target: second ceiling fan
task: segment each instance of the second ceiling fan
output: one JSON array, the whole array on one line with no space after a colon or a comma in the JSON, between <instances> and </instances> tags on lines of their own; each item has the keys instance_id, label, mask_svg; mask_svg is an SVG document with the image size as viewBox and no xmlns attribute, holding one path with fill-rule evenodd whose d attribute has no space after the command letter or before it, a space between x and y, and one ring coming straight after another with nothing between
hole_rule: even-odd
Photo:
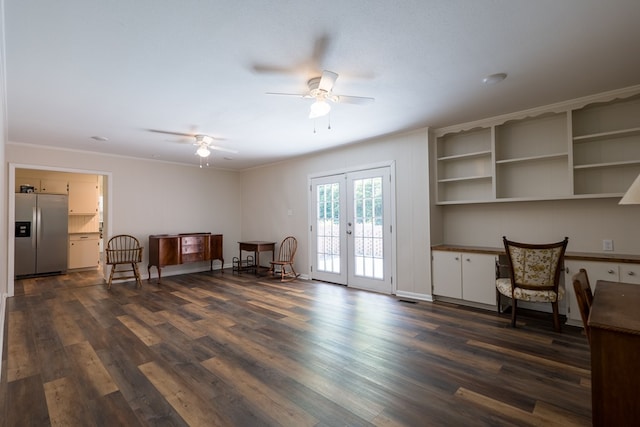
<instances>
[{"instance_id":1,"label":"second ceiling fan","mask_svg":"<svg viewBox=\"0 0 640 427\"><path fill-rule=\"evenodd\" d=\"M316 99L310 108L309 118L315 118L325 116L330 112L331 107L328 101L335 103L364 104L368 104L373 102L375 98L346 95L333 94L333 87L339 75L335 72L324 70L321 76L310 79L307 83L309 89L307 93L300 94L284 93L268 92L269 95L275 95L294 96L311 99Z\"/></svg>"}]
</instances>

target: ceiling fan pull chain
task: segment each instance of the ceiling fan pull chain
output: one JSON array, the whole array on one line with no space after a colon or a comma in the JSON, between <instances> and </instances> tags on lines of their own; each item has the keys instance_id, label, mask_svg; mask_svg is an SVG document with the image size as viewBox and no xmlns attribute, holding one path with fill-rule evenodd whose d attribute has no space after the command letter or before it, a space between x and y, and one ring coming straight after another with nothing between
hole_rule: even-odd
<instances>
[{"instance_id":1,"label":"ceiling fan pull chain","mask_svg":"<svg viewBox=\"0 0 640 427\"><path fill-rule=\"evenodd\" d=\"M313 133L316 134L316 119L314 119L313 122Z\"/></svg>"},{"instance_id":2,"label":"ceiling fan pull chain","mask_svg":"<svg viewBox=\"0 0 640 427\"><path fill-rule=\"evenodd\" d=\"M329 113L328 118L328 130L331 130L331 120L330 116L331 117Z\"/></svg>"}]
</instances>

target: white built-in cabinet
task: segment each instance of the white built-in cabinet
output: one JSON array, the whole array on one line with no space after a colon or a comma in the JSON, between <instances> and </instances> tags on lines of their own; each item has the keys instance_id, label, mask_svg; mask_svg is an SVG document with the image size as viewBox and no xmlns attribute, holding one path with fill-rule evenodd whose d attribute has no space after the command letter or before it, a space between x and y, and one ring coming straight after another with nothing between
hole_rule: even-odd
<instances>
[{"instance_id":1,"label":"white built-in cabinet","mask_svg":"<svg viewBox=\"0 0 640 427\"><path fill-rule=\"evenodd\" d=\"M470 302L496 306L495 278L495 270L496 256L489 254L469 253L437 250L432 252L433 264L432 272L433 294L436 296L454 298Z\"/></svg>"},{"instance_id":2,"label":"white built-in cabinet","mask_svg":"<svg viewBox=\"0 0 640 427\"><path fill-rule=\"evenodd\" d=\"M435 130L436 144L436 191L438 204L449 204L603 197L620 197L640 172L640 86L499 117Z\"/></svg>"},{"instance_id":3,"label":"white built-in cabinet","mask_svg":"<svg viewBox=\"0 0 640 427\"><path fill-rule=\"evenodd\" d=\"M631 283L640 285L640 264L636 263L627 263L579 260L565 260L565 274L564 281L566 289L567 307L567 323L578 326L583 326L582 320L573 288L572 277L575 274L582 268L586 269L592 291L595 291L597 280L603 280L617 282Z\"/></svg>"}]
</instances>

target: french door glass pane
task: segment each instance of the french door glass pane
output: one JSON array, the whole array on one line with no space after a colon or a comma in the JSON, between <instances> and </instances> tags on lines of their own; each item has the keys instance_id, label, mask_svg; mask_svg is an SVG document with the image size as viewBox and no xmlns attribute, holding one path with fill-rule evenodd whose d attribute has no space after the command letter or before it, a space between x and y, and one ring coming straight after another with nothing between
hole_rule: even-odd
<instances>
[{"instance_id":1,"label":"french door glass pane","mask_svg":"<svg viewBox=\"0 0 640 427\"><path fill-rule=\"evenodd\" d=\"M331 183L317 186L317 203L318 209L316 217L317 221L316 227L317 233L317 270L340 274L340 222L339 183Z\"/></svg>"},{"instance_id":2,"label":"french door glass pane","mask_svg":"<svg viewBox=\"0 0 640 427\"><path fill-rule=\"evenodd\" d=\"M353 230L355 275L375 279L384 279L384 272L383 229L384 225L383 210L382 177L353 180L354 223Z\"/></svg>"}]
</instances>

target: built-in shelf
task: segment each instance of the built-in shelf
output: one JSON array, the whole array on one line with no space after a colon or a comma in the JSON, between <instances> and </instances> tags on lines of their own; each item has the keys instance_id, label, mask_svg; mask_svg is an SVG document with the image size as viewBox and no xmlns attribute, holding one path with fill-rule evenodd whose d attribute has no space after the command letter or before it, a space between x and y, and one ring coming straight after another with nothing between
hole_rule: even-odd
<instances>
[{"instance_id":1,"label":"built-in shelf","mask_svg":"<svg viewBox=\"0 0 640 427\"><path fill-rule=\"evenodd\" d=\"M573 169L585 169L608 168L615 168L623 166L627 166L640 165L640 160L632 160L628 161L613 162L605 163L601 163L581 165L575 165Z\"/></svg>"},{"instance_id":2,"label":"built-in shelf","mask_svg":"<svg viewBox=\"0 0 640 427\"><path fill-rule=\"evenodd\" d=\"M474 158L481 157L491 156L492 152L489 150L485 151L482 151L469 153L450 156L447 156L438 158L438 161L449 161Z\"/></svg>"},{"instance_id":3,"label":"built-in shelf","mask_svg":"<svg viewBox=\"0 0 640 427\"><path fill-rule=\"evenodd\" d=\"M518 158L499 160L496 161L496 164L521 163L526 162L533 162L554 159L568 158L568 153L558 153L556 154L551 154L534 156Z\"/></svg>"},{"instance_id":4,"label":"built-in shelf","mask_svg":"<svg viewBox=\"0 0 640 427\"><path fill-rule=\"evenodd\" d=\"M522 201L619 197L640 173L640 85L637 86L484 120L435 130L436 142L436 198L438 204L453 204Z\"/></svg>"},{"instance_id":5,"label":"built-in shelf","mask_svg":"<svg viewBox=\"0 0 640 427\"><path fill-rule=\"evenodd\" d=\"M483 175L479 176L475 176L461 177L442 179L438 180L439 183L456 182L464 181L481 180L491 180L493 176L489 175Z\"/></svg>"},{"instance_id":6,"label":"built-in shelf","mask_svg":"<svg viewBox=\"0 0 640 427\"><path fill-rule=\"evenodd\" d=\"M640 127L638 128L624 129L620 130L587 135L575 136L573 138L574 143L589 142L609 139L630 136L635 136L640 135Z\"/></svg>"}]
</instances>

